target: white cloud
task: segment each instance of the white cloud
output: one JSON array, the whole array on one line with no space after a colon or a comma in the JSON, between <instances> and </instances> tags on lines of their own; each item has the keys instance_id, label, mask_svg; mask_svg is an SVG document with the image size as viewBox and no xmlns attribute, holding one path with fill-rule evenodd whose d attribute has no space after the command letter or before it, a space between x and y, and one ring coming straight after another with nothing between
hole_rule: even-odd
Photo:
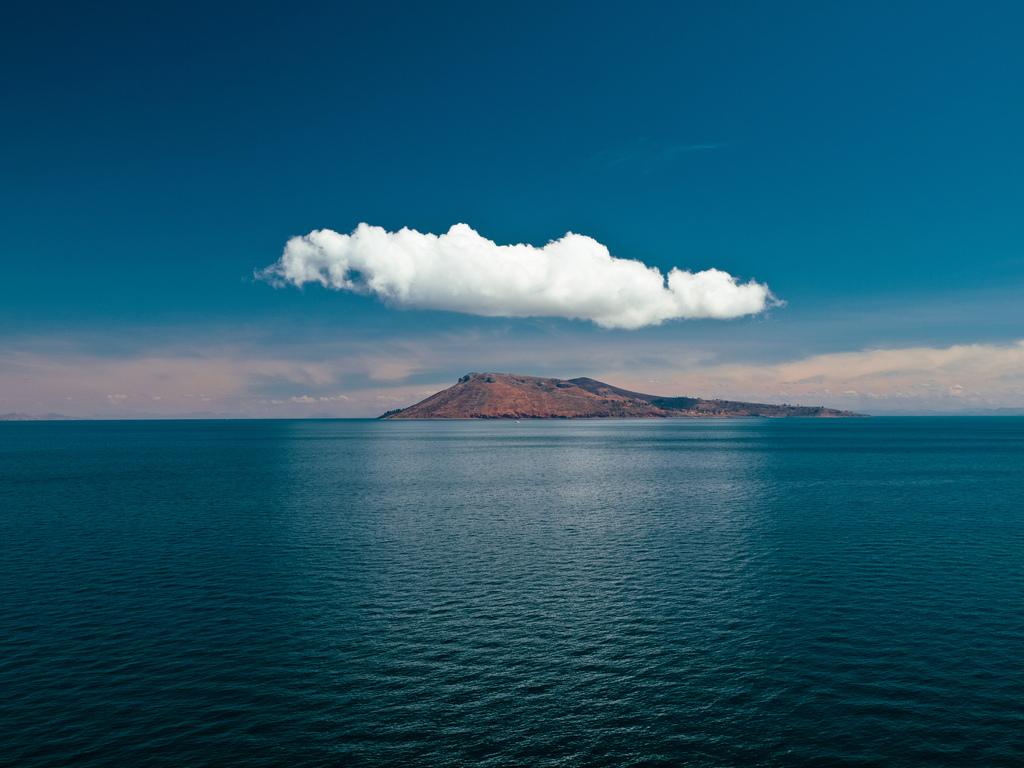
<instances>
[{"instance_id":1,"label":"white cloud","mask_svg":"<svg viewBox=\"0 0 1024 768\"><path fill-rule=\"evenodd\" d=\"M767 286L753 281L742 283L726 272L712 268L695 273L674 268L667 275L638 261L613 257L605 246L590 237L571 233L540 248L528 244L498 245L464 224L453 225L446 234L436 235L405 228L394 233L362 223L349 236L325 228L289 240L279 261L256 274L273 285L317 283L332 289L374 295L396 307L443 310L486 316L530 317L560 317L589 320L608 328L634 329L674 319L716 318L725 319L760 313L776 302Z\"/></svg>"}]
</instances>

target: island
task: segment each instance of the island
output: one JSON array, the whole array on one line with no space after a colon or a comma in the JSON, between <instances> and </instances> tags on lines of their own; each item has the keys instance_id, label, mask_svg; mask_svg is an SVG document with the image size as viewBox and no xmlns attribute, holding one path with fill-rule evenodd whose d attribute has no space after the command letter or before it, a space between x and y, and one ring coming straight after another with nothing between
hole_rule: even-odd
<instances>
[{"instance_id":1,"label":"island","mask_svg":"<svg viewBox=\"0 0 1024 768\"><path fill-rule=\"evenodd\" d=\"M754 403L692 397L673 397L645 394L624 389L586 377L566 380L504 373L474 373L460 377L454 385L406 408L388 411L378 418L390 420L405 419L560 419L583 418L706 418L710 417L823 418L860 417L864 415L820 406L803 406Z\"/></svg>"}]
</instances>

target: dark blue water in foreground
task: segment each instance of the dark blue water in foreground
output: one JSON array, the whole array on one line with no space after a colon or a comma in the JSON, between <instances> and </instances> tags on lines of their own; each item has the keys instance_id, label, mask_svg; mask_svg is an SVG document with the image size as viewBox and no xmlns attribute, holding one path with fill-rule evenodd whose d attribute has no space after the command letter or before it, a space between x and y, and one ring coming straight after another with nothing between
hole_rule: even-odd
<instances>
[{"instance_id":1,"label":"dark blue water in foreground","mask_svg":"<svg viewBox=\"0 0 1024 768\"><path fill-rule=\"evenodd\" d=\"M456 422L267 422L3 423L0 434L0 763L12 765L265 765L580 766L1024 765L1024 418L813 421Z\"/></svg>"}]
</instances>

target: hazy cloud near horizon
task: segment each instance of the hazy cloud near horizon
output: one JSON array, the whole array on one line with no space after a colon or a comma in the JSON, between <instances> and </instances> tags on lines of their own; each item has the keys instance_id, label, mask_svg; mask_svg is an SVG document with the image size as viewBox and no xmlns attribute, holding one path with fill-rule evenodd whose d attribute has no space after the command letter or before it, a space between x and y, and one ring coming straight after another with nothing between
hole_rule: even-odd
<instances>
[{"instance_id":1,"label":"hazy cloud near horizon","mask_svg":"<svg viewBox=\"0 0 1024 768\"><path fill-rule=\"evenodd\" d=\"M630 389L666 395L688 395L840 407L872 413L937 411L948 413L1001 408L1024 409L1024 342L870 349L759 363L727 362L712 350L668 348L653 340L622 341L610 347L606 339L576 338L544 354L524 340L497 343L495 336L425 337L409 344L328 343L300 350L221 345L155 348L114 357L42 342L0 349L0 411L55 412L84 417L170 417L192 415L259 417L337 416L365 417L410 404L453 383L473 358L491 370L563 377L587 375Z\"/></svg>"},{"instance_id":2,"label":"hazy cloud near horizon","mask_svg":"<svg viewBox=\"0 0 1024 768\"><path fill-rule=\"evenodd\" d=\"M647 381L661 389L682 392L711 393L722 398L755 399L762 397L773 402L825 404L872 413L936 411L949 413L1007 408L1024 410L1024 340L1008 344L963 344L944 347L904 347L821 354L782 362L753 364L727 363L699 366L673 373L653 371ZM644 371L634 371L622 377L636 384L643 381Z\"/></svg>"},{"instance_id":3,"label":"hazy cloud near horizon","mask_svg":"<svg viewBox=\"0 0 1024 768\"><path fill-rule=\"evenodd\" d=\"M570 232L540 248L526 244L498 245L464 224L455 224L444 234L436 235L405 228L395 232L361 223L350 235L323 228L289 240L279 261L256 273L259 278L277 286L316 283L335 290L375 295L393 307L440 310L492 317L558 317L587 320L605 328L636 329L675 319L727 319L756 314L778 303L767 286L752 280L744 283L728 273L714 268L696 272L673 268L666 275L640 261L613 257L605 246L590 237Z\"/></svg>"}]
</instances>

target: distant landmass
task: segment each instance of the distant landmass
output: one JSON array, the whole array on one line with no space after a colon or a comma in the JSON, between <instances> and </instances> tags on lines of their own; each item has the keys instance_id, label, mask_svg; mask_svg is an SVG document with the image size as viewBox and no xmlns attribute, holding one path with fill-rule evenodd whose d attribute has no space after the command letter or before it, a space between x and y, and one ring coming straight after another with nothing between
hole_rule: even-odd
<instances>
[{"instance_id":1,"label":"distant landmass","mask_svg":"<svg viewBox=\"0 0 1024 768\"><path fill-rule=\"evenodd\" d=\"M586 377L566 380L502 373L469 373L459 379L457 383L407 408L388 411L379 418L386 419L501 419L608 418L793 417L834 418L863 416L855 413L818 406L778 405L686 397L669 397L633 392Z\"/></svg>"}]
</instances>

